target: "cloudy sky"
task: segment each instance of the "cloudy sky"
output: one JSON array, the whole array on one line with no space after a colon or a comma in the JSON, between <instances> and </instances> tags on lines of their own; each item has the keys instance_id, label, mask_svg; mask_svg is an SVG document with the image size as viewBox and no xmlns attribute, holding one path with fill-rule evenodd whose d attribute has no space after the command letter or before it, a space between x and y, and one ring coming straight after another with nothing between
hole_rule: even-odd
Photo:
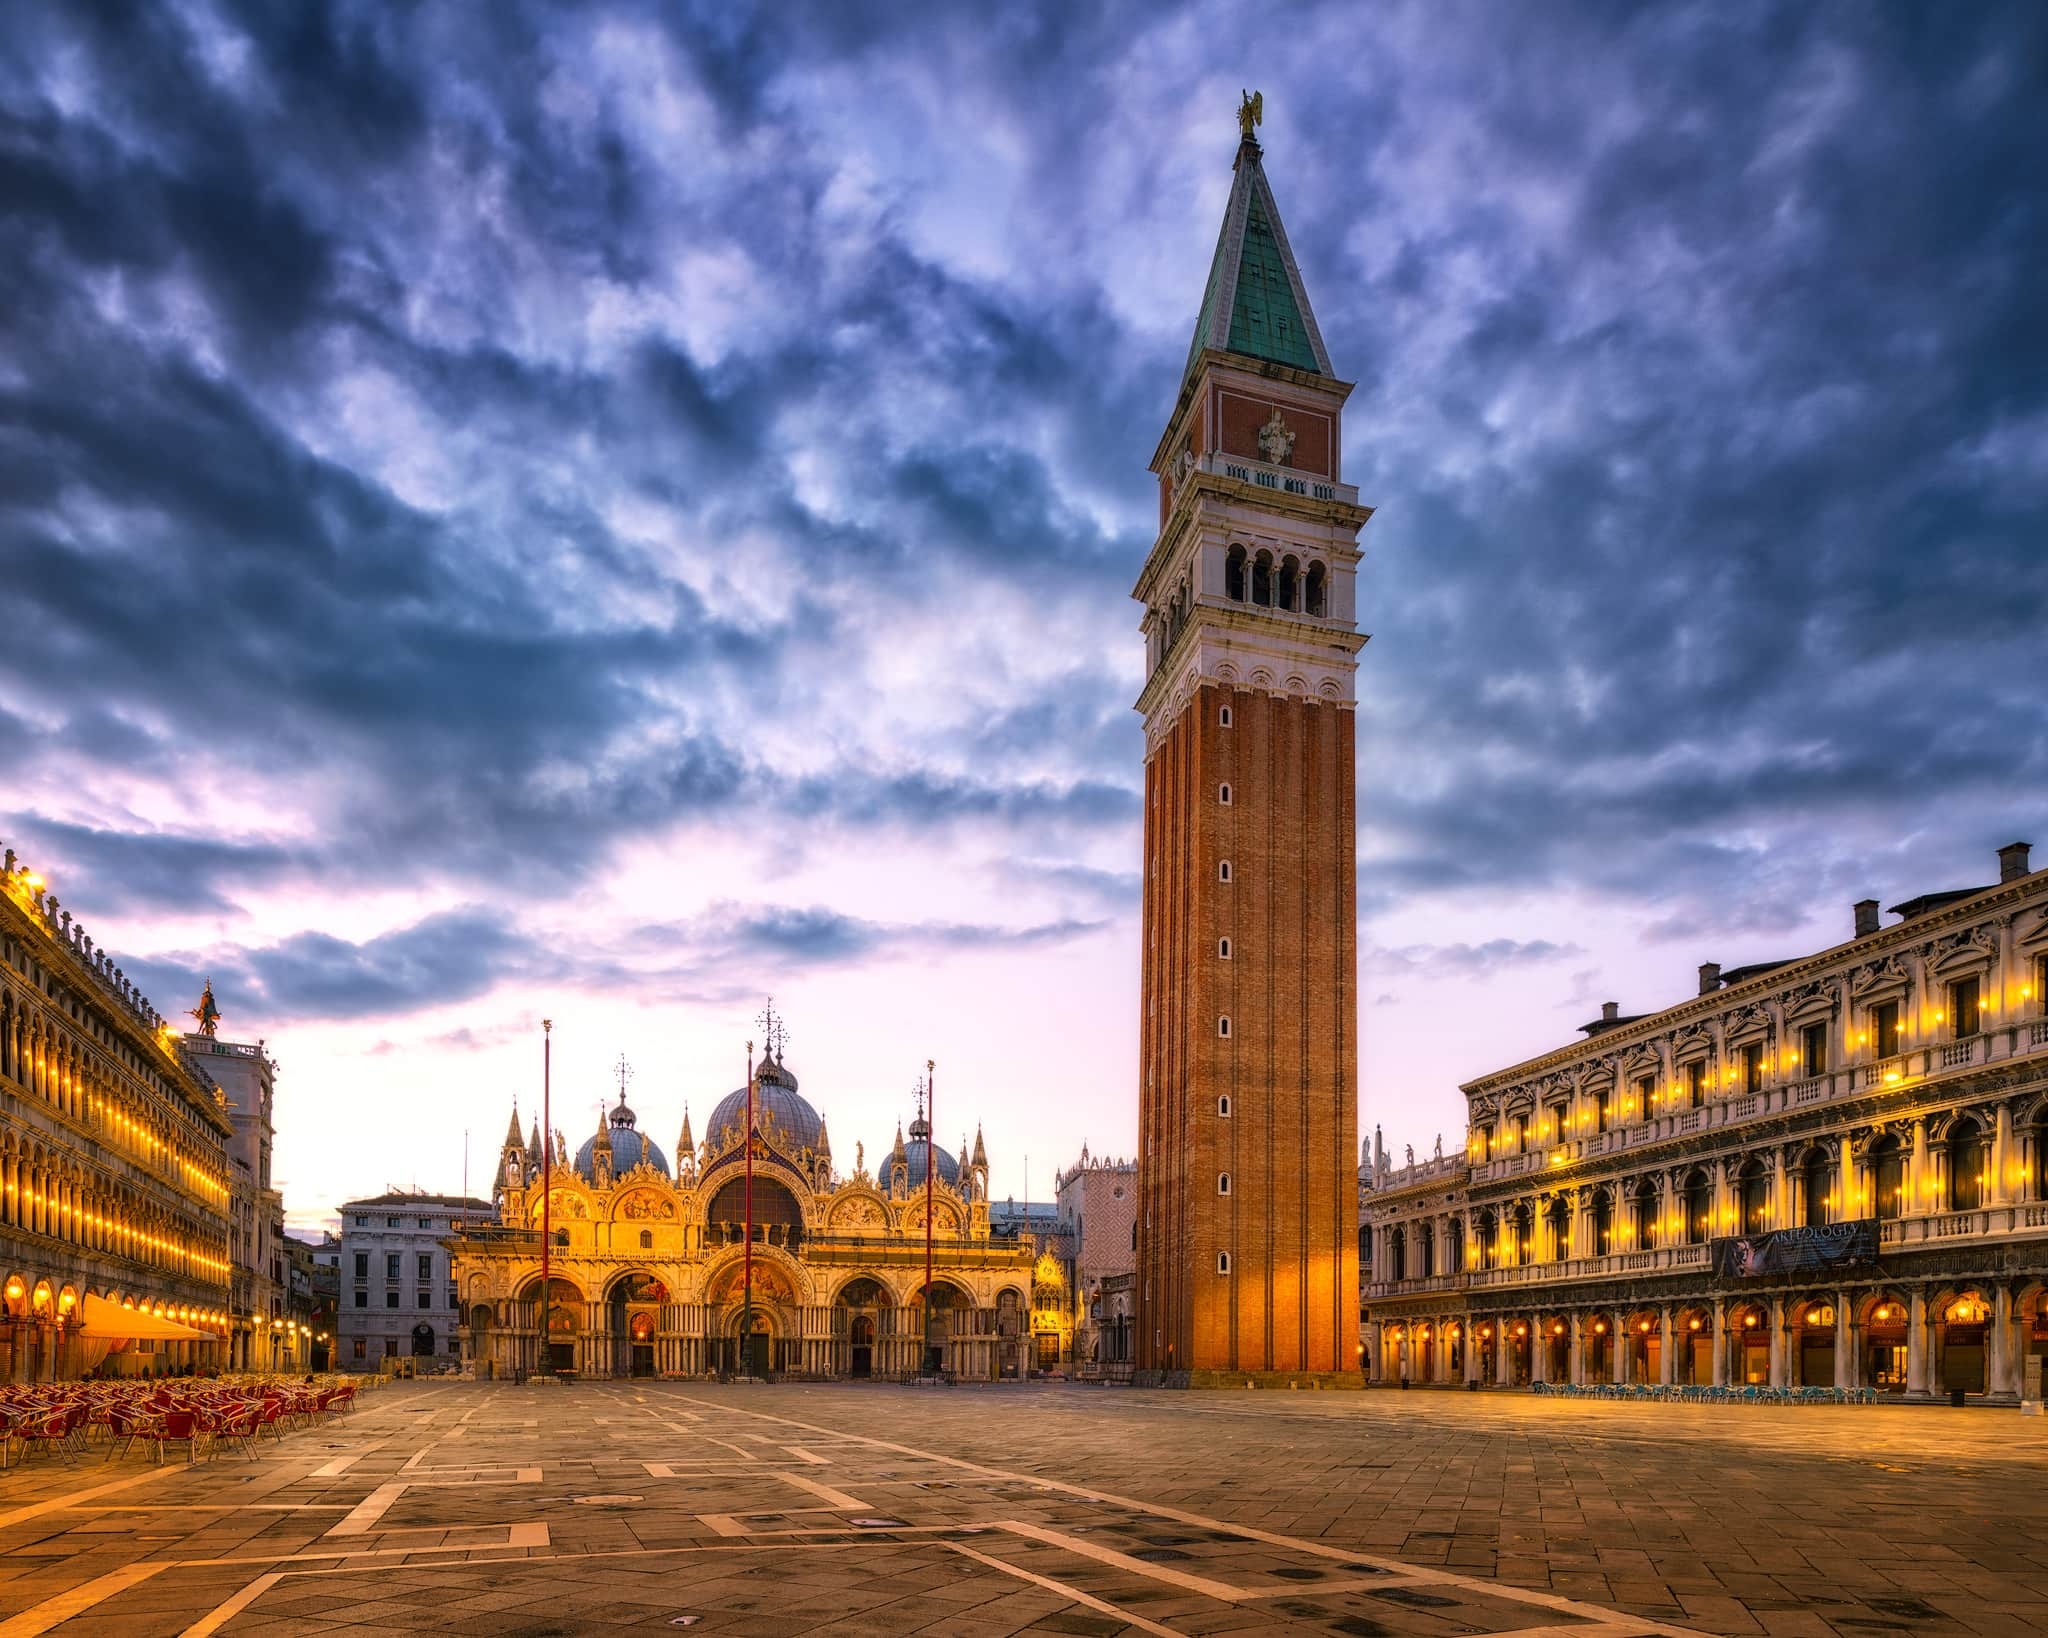
<instances>
[{"instance_id":1,"label":"cloudy sky","mask_svg":"<svg viewBox=\"0 0 2048 1638\"><path fill-rule=\"evenodd\" d=\"M1349 404L1346 475L1369 500L1358 727L1365 1128L1419 1148L1462 1129L1458 1081L1562 1042L1608 998L1643 1011L1689 994L1693 969L1817 949L1848 932L1850 901L1992 880L1997 843L2048 838L2048 288L2048 15L2037 6L1423 4L1049 7L223 4L11 7L0 66L0 830L170 1012L212 975L232 1038L266 1037L282 1064L278 1169L295 1223L386 1182L448 1188L486 1177L513 1097L534 1107L542 1016L556 1020L556 1122L580 1141L619 1054L657 1140L740 1081L753 1017L772 992L842 1165L888 1141L926 1058L939 1061L940 1138L984 1125L1000 1194L1045 1191L1054 1164L1135 1144L1140 642L1128 593L1154 527L1147 460L1171 403L1229 181L1239 88L1264 91L1266 164Z\"/></svg>"}]
</instances>

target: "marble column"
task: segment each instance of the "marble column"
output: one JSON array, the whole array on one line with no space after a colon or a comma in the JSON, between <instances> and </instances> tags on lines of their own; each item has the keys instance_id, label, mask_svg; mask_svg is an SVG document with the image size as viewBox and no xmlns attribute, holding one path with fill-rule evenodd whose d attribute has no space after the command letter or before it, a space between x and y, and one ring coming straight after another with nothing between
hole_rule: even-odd
<instances>
[{"instance_id":1,"label":"marble column","mask_svg":"<svg viewBox=\"0 0 2048 1638\"><path fill-rule=\"evenodd\" d=\"M1853 1390L1859 1386L1860 1328L1853 1324L1851 1316L1852 1299L1849 1293L1837 1290L1832 1297L1836 1315L1835 1332L1834 1385L1838 1390Z\"/></svg>"},{"instance_id":2,"label":"marble column","mask_svg":"<svg viewBox=\"0 0 2048 1638\"><path fill-rule=\"evenodd\" d=\"M1610 1355L1611 1363L1610 1380L1616 1384L1624 1384L1628 1381L1629 1345L1625 1317L1603 1316L1609 1320Z\"/></svg>"},{"instance_id":3,"label":"marble column","mask_svg":"<svg viewBox=\"0 0 2048 1638\"><path fill-rule=\"evenodd\" d=\"M1659 1323L1660 1348L1659 1371L1659 1384L1668 1387L1676 1382L1675 1357L1678 1334L1675 1325L1673 1308L1667 1304L1662 1308Z\"/></svg>"},{"instance_id":4,"label":"marble column","mask_svg":"<svg viewBox=\"0 0 2048 1638\"><path fill-rule=\"evenodd\" d=\"M1928 1334L1928 1312L1924 1287L1916 1286L1910 1292L1907 1331L1907 1398L1923 1400L1930 1397L1930 1353Z\"/></svg>"},{"instance_id":5,"label":"marble column","mask_svg":"<svg viewBox=\"0 0 2048 1638\"><path fill-rule=\"evenodd\" d=\"M2011 1108L2002 1102L1997 1109L1992 1151L1992 1174L1990 1191L1986 1203L1992 1206L2004 1206L2012 1203L2016 1196L2009 1176L2015 1169L2013 1162L2015 1147Z\"/></svg>"},{"instance_id":6,"label":"marble column","mask_svg":"<svg viewBox=\"0 0 2048 1638\"><path fill-rule=\"evenodd\" d=\"M1767 1321L1770 1328L1769 1375L1770 1386L1782 1388L1787 1385L1788 1328L1789 1320L1786 1303L1781 1298L1772 1298L1769 1303Z\"/></svg>"},{"instance_id":7,"label":"marble column","mask_svg":"<svg viewBox=\"0 0 2048 1638\"><path fill-rule=\"evenodd\" d=\"M2010 1289L2002 1282L1994 1287L1987 1353L1986 1386L1988 1396L2004 1403L2019 1398L2019 1373L2015 1343L2014 1306Z\"/></svg>"},{"instance_id":8,"label":"marble column","mask_svg":"<svg viewBox=\"0 0 2048 1638\"><path fill-rule=\"evenodd\" d=\"M1569 1336L1568 1379L1574 1385L1583 1385L1585 1381L1585 1322L1582 1315L1575 1313L1568 1317Z\"/></svg>"}]
</instances>

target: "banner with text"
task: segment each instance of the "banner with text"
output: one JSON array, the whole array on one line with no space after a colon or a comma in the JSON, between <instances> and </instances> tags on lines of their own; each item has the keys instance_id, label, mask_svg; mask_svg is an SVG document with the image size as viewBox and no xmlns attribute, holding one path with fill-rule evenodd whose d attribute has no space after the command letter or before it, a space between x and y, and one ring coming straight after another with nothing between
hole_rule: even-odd
<instances>
[{"instance_id":1,"label":"banner with text","mask_svg":"<svg viewBox=\"0 0 2048 1638\"><path fill-rule=\"evenodd\" d=\"M1875 1218L1851 1222L1778 1230L1755 1235L1717 1239L1712 1245L1714 1271L1717 1277L1738 1278L1819 1271L1876 1260L1880 1231Z\"/></svg>"}]
</instances>

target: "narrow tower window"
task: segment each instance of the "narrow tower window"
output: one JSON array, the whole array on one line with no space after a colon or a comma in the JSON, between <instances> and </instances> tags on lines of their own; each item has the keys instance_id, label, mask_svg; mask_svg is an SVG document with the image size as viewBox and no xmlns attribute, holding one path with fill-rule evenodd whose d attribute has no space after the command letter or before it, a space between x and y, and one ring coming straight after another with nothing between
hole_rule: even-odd
<instances>
[{"instance_id":1,"label":"narrow tower window","mask_svg":"<svg viewBox=\"0 0 2048 1638\"><path fill-rule=\"evenodd\" d=\"M1219 727L1226 729L1231 728L1233 721L1232 708L1226 704L1220 707L1219 716Z\"/></svg>"},{"instance_id":2,"label":"narrow tower window","mask_svg":"<svg viewBox=\"0 0 2048 1638\"><path fill-rule=\"evenodd\" d=\"M1224 1015L1219 1018L1219 1036L1223 1038L1229 1038L1231 1034L1231 1023L1228 1015Z\"/></svg>"},{"instance_id":3,"label":"narrow tower window","mask_svg":"<svg viewBox=\"0 0 2048 1638\"><path fill-rule=\"evenodd\" d=\"M1326 613L1326 597L1327 571L1321 562L1312 562L1309 568L1306 579L1306 611L1310 616L1323 617Z\"/></svg>"},{"instance_id":4,"label":"narrow tower window","mask_svg":"<svg viewBox=\"0 0 2048 1638\"><path fill-rule=\"evenodd\" d=\"M1217 1113L1220 1118L1229 1118L1231 1114L1230 1098L1226 1093L1217 1098Z\"/></svg>"},{"instance_id":5,"label":"narrow tower window","mask_svg":"<svg viewBox=\"0 0 2048 1638\"><path fill-rule=\"evenodd\" d=\"M1229 782L1222 782L1219 787L1219 801L1221 805L1230 806L1232 802L1232 791Z\"/></svg>"},{"instance_id":6,"label":"narrow tower window","mask_svg":"<svg viewBox=\"0 0 2048 1638\"><path fill-rule=\"evenodd\" d=\"M1218 1252L1217 1263L1217 1274L1227 1276L1230 1272L1230 1255L1228 1251Z\"/></svg>"},{"instance_id":7,"label":"narrow tower window","mask_svg":"<svg viewBox=\"0 0 2048 1638\"><path fill-rule=\"evenodd\" d=\"M1218 950L1219 959L1231 960L1231 944L1228 937L1219 939Z\"/></svg>"},{"instance_id":8,"label":"narrow tower window","mask_svg":"<svg viewBox=\"0 0 2048 1638\"><path fill-rule=\"evenodd\" d=\"M1231 1178L1228 1172L1219 1173L1218 1182L1218 1194L1227 1197L1231 1192Z\"/></svg>"},{"instance_id":9,"label":"narrow tower window","mask_svg":"<svg viewBox=\"0 0 2048 1638\"><path fill-rule=\"evenodd\" d=\"M1273 559L1269 552L1261 551L1253 561L1251 584L1251 600L1255 605L1271 606L1273 599Z\"/></svg>"},{"instance_id":10,"label":"narrow tower window","mask_svg":"<svg viewBox=\"0 0 2048 1638\"><path fill-rule=\"evenodd\" d=\"M1298 612L1300 608L1300 578L1298 562L1294 557L1288 556L1282 560L1279 573L1278 592L1278 606L1285 610Z\"/></svg>"},{"instance_id":11,"label":"narrow tower window","mask_svg":"<svg viewBox=\"0 0 2048 1638\"><path fill-rule=\"evenodd\" d=\"M1231 866L1230 861L1224 860L1219 862L1219 881L1225 883L1231 882Z\"/></svg>"},{"instance_id":12,"label":"narrow tower window","mask_svg":"<svg viewBox=\"0 0 2048 1638\"><path fill-rule=\"evenodd\" d=\"M1246 597L1246 549L1241 545L1235 544L1230 547L1226 557L1226 597L1232 601L1243 602Z\"/></svg>"}]
</instances>

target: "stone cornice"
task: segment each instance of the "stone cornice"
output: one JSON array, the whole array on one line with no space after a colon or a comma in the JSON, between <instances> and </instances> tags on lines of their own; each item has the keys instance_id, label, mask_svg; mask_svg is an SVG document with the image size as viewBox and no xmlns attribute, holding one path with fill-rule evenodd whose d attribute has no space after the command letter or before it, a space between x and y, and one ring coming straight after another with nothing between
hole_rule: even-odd
<instances>
[{"instance_id":1,"label":"stone cornice","mask_svg":"<svg viewBox=\"0 0 2048 1638\"><path fill-rule=\"evenodd\" d=\"M1518 1082L1648 1046L1675 1028L1698 1023L1771 999L1789 988L1843 973L1866 962L1906 953L1944 932L1951 932L1992 915L2013 913L2048 888L2048 871L2038 871L1896 925L1793 961L1732 986L1695 997L1583 1041L1576 1042L1461 1084L1467 1098L1506 1091Z\"/></svg>"}]
</instances>

